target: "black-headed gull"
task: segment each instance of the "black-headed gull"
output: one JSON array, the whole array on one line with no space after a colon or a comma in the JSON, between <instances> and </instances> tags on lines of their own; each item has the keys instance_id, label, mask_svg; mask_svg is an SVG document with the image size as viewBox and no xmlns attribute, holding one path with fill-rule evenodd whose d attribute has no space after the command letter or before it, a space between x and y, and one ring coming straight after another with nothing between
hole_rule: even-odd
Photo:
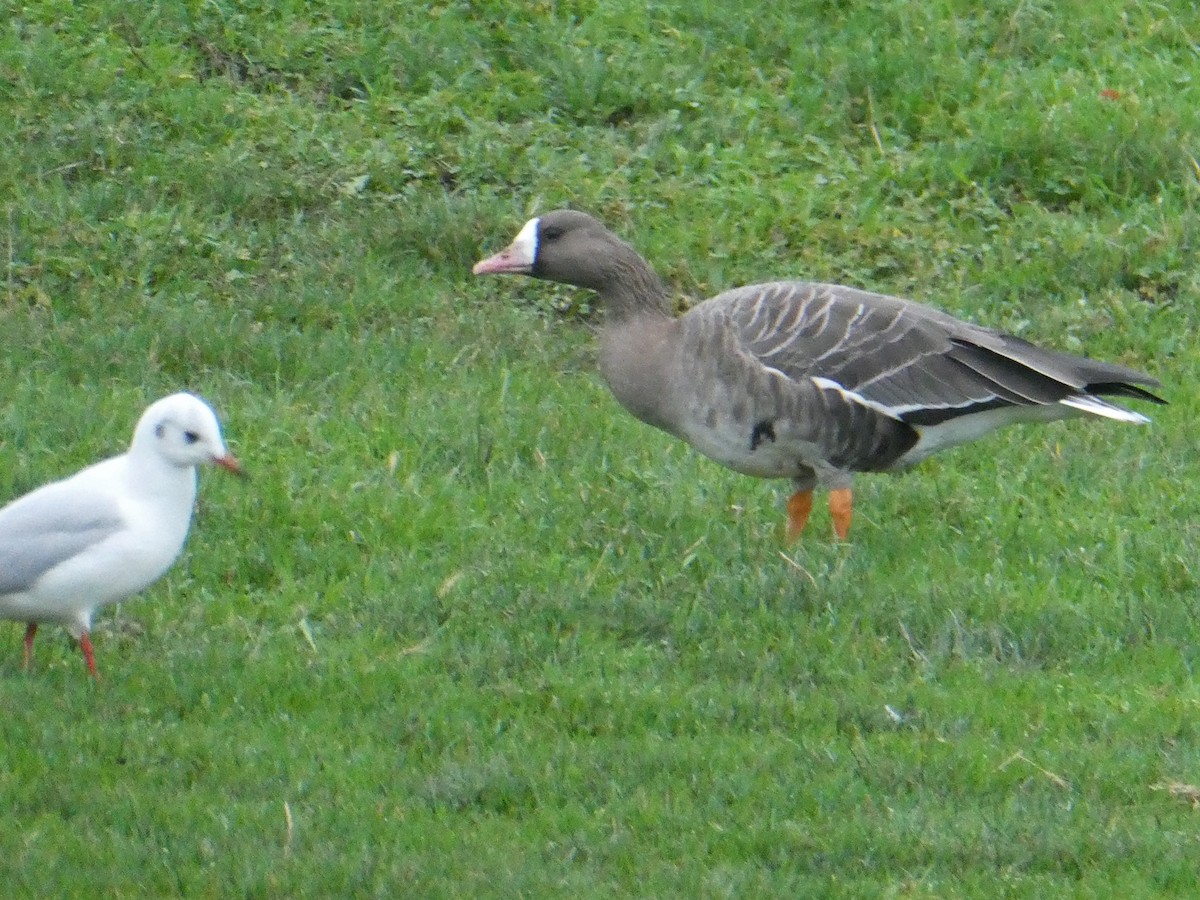
<instances>
[{"instance_id":1,"label":"black-headed gull","mask_svg":"<svg viewBox=\"0 0 1200 900\"><path fill-rule=\"evenodd\" d=\"M196 466L213 463L239 475L242 467L224 446L219 423L210 406L190 393L177 393L154 402L140 417L128 452L87 467L70 477L43 486L0 508L0 618L28 622L24 639L24 666L28 668L39 622L61 623L78 640L90 675L98 676L89 632L94 609L139 593L160 578L180 555L189 529L197 488Z\"/></svg>"}]
</instances>

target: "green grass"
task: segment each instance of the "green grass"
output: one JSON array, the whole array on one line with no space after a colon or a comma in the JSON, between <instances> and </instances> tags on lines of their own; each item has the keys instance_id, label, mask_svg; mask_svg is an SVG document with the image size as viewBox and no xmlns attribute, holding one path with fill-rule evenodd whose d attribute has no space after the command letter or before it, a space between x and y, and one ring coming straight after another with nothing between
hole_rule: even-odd
<instances>
[{"instance_id":1,"label":"green grass","mask_svg":"<svg viewBox=\"0 0 1200 900\"><path fill-rule=\"evenodd\" d=\"M1200 784L1197 464L1200 123L1194 10L1190 4L888 2L872 4L551 2L71 4L46 0L11 8L0 31L0 384L0 499L122 448L144 403L185 387L212 400L252 481L207 474L187 553L159 585L97 621L98 688L66 636L47 628L30 676L20 673L20 625L0 625L1 874L9 896L1188 896L1194 891L1196 814L1182 785ZM1146 430L1093 421L1012 430L936 458L905 477L860 478L852 542L835 544L822 509L798 548L782 544L783 485L737 477L622 413L596 376L588 296L531 281L471 279L470 263L508 241L529 214L567 204L594 211L641 249L684 298L780 276L839 281L902 294L1063 349L1120 361L1160 376L1169 401Z\"/></svg>"}]
</instances>

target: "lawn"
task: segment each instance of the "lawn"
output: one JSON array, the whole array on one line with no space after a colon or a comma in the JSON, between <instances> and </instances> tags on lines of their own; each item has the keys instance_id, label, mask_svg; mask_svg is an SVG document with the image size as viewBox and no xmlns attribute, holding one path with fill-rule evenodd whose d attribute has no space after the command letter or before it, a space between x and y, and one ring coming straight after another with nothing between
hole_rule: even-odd
<instances>
[{"instance_id":1,"label":"lawn","mask_svg":"<svg viewBox=\"0 0 1200 900\"><path fill-rule=\"evenodd\" d=\"M331 2L10 4L0 29L0 501L124 448L143 406L185 388L212 402L250 481L206 474L187 552L158 586L97 618L97 685L62 629L44 628L32 672L21 672L21 624L0 622L0 876L10 897L1192 896L1200 857L1200 586L1198 582L1200 297L1200 29L1193 5L884 0L880 4L446 0L431 5ZM595 310L587 293L528 280L471 278L471 263L505 244L528 217L562 205L590 210L645 253L685 304L739 284L789 277L839 282L914 298L1050 346L1124 363L1163 380L1149 428L1096 420L1014 428L934 458L906 475L859 477L852 540L838 544L821 503L801 544L783 543L785 484L730 473L621 411L595 372Z\"/></svg>"}]
</instances>

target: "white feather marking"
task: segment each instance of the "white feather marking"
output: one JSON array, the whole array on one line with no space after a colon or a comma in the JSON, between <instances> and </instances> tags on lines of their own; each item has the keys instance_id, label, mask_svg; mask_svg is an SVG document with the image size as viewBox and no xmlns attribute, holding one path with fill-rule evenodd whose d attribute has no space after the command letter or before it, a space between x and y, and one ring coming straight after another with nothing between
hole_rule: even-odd
<instances>
[{"instance_id":1,"label":"white feather marking","mask_svg":"<svg viewBox=\"0 0 1200 900\"><path fill-rule=\"evenodd\" d=\"M520 259L528 265L532 265L536 259L538 248L538 231L540 223L540 217L535 217L527 221L511 244L511 248Z\"/></svg>"},{"instance_id":2,"label":"white feather marking","mask_svg":"<svg viewBox=\"0 0 1200 900\"><path fill-rule=\"evenodd\" d=\"M913 426L919 435L918 441L896 464L895 468L903 468L917 463L938 451L972 441L992 431L1011 424L1022 422L1046 422L1068 417L1073 414L1064 410L1057 403L1034 406L1009 406L994 408L950 419L935 425Z\"/></svg>"},{"instance_id":3,"label":"white feather marking","mask_svg":"<svg viewBox=\"0 0 1200 900\"><path fill-rule=\"evenodd\" d=\"M1138 413L1122 409L1090 395L1077 395L1055 403L998 407L947 420L936 425L915 426L920 439L895 465L899 468L915 464L937 451L974 440L992 431L1010 424L1025 422L1047 422L1071 417L1079 413L1093 414L1120 421L1136 424L1146 424L1150 420Z\"/></svg>"},{"instance_id":4,"label":"white feather marking","mask_svg":"<svg viewBox=\"0 0 1200 900\"><path fill-rule=\"evenodd\" d=\"M1116 406L1091 395L1081 394L1067 397L1059 401L1060 404L1087 413L1119 421L1135 424L1148 424L1151 420L1139 413Z\"/></svg>"},{"instance_id":5,"label":"white feather marking","mask_svg":"<svg viewBox=\"0 0 1200 900\"><path fill-rule=\"evenodd\" d=\"M831 379L813 375L810 379L815 386L823 390L833 390L849 401L871 409L891 418L900 418L896 409L880 402L872 400L844 387Z\"/></svg>"}]
</instances>

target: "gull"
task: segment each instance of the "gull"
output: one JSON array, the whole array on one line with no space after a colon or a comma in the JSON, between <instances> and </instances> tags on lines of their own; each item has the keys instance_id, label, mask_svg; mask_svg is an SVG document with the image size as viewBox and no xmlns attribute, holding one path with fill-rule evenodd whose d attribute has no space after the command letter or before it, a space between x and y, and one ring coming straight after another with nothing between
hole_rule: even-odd
<instances>
[{"instance_id":1,"label":"gull","mask_svg":"<svg viewBox=\"0 0 1200 900\"><path fill-rule=\"evenodd\" d=\"M242 466L225 448L216 414L202 399L184 391L151 403L137 423L129 451L84 468L72 476L42 486L0 508L0 618L27 622L24 640L24 669L29 667L39 623L63 624L79 643L89 674L98 679L90 630L93 612L99 607L134 596L158 580L180 555L188 534L197 488L196 466L212 463L241 476Z\"/></svg>"}]
</instances>

